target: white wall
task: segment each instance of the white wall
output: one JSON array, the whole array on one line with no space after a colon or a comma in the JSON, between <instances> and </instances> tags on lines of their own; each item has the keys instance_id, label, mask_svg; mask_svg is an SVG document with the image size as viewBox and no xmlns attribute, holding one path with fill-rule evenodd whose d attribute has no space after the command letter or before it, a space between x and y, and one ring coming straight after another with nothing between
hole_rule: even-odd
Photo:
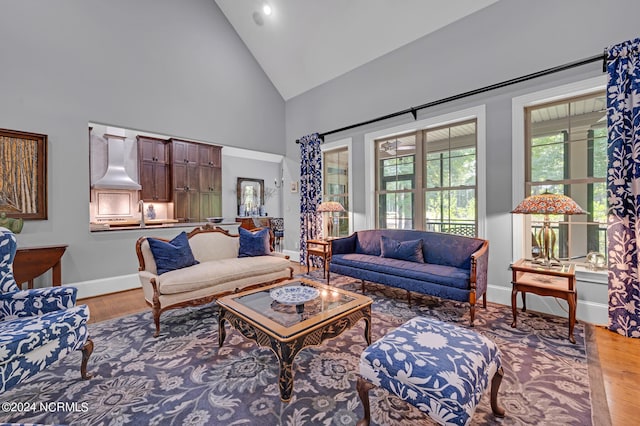
<instances>
[{"instance_id":1,"label":"white wall","mask_svg":"<svg viewBox=\"0 0 640 426\"><path fill-rule=\"evenodd\" d=\"M89 233L89 149L87 123L95 122L176 137L279 154L284 151L284 101L214 2L210 0L173 1L167 0L76 0L36 1L8 0L2 2L0 17L0 128L48 134L48 220L26 222L18 240L20 246L69 244L62 260L63 283L78 283L105 291L119 289L100 279L137 273L138 264L135 253L135 240L143 234L171 236L176 231L164 230L123 231Z\"/></svg>"},{"instance_id":2,"label":"white wall","mask_svg":"<svg viewBox=\"0 0 640 426\"><path fill-rule=\"evenodd\" d=\"M560 2L549 0L503 0L292 99L286 102L286 157L299 160L299 148L294 141L301 136L316 132L325 132L539 71L600 54L609 45L638 37L637 17L640 13L640 3L632 0L597 1L567 0ZM486 177L486 237L490 242L489 299L510 304L512 246L513 234L510 210L520 201L512 199L512 166L511 101L513 97L601 75L603 63L599 62L420 111L417 118L421 120L481 105L486 107L487 166ZM367 186L365 134L412 122L414 117L407 115L328 136L327 142L349 137L353 140L353 209L355 217L367 217L373 189ZM600 323L606 320L606 283L592 281L592 277L583 277L578 287L579 297L578 317ZM553 299L530 296L532 308L564 314ZM299 229L287 229L286 241L290 244L299 238ZM299 203L297 197L285 197L285 204Z\"/></svg>"}]
</instances>

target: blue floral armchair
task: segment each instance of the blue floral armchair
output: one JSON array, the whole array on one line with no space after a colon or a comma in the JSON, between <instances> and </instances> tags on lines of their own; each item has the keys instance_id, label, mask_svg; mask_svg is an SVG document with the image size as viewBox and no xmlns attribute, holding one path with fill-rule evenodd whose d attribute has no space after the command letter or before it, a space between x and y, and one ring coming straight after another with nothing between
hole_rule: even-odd
<instances>
[{"instance_id":1,"label":"blue floral armchair","mask_svg":"<svg viewBox=\"0 0 640 426\"><path fill-rule=\"evenodd\" d=\"M82 350L81 375L83 379L91 378L86 369L88 360L93 350L93 342L88 336L87 322L89 318L89 308L85 305L75 306L77 289L72 287L54 287L21 291L14 280L12 266L17 246L15 235L7 229L0 227L0 394L40 371L75 350Z\"/></svg>"}]
</instances>

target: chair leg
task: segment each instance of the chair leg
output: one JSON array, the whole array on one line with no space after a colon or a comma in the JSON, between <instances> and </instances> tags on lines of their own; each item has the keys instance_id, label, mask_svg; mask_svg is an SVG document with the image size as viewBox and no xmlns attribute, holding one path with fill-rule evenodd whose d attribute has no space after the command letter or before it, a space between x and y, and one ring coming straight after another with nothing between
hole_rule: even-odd
<instances>
[{"instance_id":1,"label":"chair leg","mask_svg":"<svg viewBox=\"0 0 640 426\"><path fill-rule=\"evenodd\" d=\"M493 376L491 384L490 397L491 408L494 416L501 418L505 416L505 409L499 405L498 400L498 393L504 373L502 367L500 367Z\"/></svg>"},{"instance_id":2,"label":"chair leg","mask_svg":"<svg viewBox=\"0 0 640 426\"><path fill-rule=\"evenodd\" d=\"M91 379L92 375L87 373L87 367L88 361L94 349L94 345L92 339L88 338L85 344L81 350L82 351L81 374L82 379L86 380Z\"/></svg>"},{"instance_id":3,"label":"chair leg","mask_svg":"<svg viewBox=\"0 0 640 426\"><path fill-rule=\"evenodd\" d=\"M153 313L155 327L156 329L154 333L154 337L158 337L160 333L160 309L154 306L152 309L152 313Z\"/></svg>"},{"instance_id":4,"label":"chair leg","mask_svg":"<svg viewBox=\"0 0 640 426\"><path fill-rule=\"evenodd\" d=\"M357 382L357 391L362 403L364 411L364 416L361 420L357 422L357 426L369 426L371 418L370 406L369 395L369 390L375 387L372 383L366 380L361 377L358 377Z\"/></svg>"}]
</instances>

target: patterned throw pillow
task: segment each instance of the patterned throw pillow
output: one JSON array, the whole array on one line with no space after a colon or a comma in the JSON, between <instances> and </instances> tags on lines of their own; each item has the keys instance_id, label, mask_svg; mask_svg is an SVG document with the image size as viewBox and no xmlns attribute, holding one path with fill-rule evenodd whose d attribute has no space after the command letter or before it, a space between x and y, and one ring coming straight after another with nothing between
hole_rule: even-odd
<instances>
[{"instance_id":1,"label":"patterned throw pillow","mask_svg":"<svg viewBox=\"0 0 640 426\"><path fill-rule=\"evenodd\" d=\"M243 228L239 228L239 252L238 257L249 257L267 255L270 253L270 239L269 228L263 228L262 230L254 232L249 231Z\"/></svg>"},{"instance_id":2,"label":"patterned throw pillow","mask_svg":"<svg viewBox=\"0 0 640 426\"><path fill-rule=\"evenodd\" d=\"M155 261L158 275L160 275L166 272L191 266L199 263L194 257L190 246L186 232L183 231L171 241L167 242L153 238L148 238L147 240Z\"/></svg>"},{"instance_id":3,"label":"patterned throw pillow","mask_svg":"<svg viewBox=\"0 0 640 426\"><path fill-rule=\"evenodd\" d=\"M423 241L421 240L397 241L391 238L384 236L380 236L381 252L381 256L387 258L391 258L421 263L425 263L422 248L423 250Z\"/></svg>"}]
</instances>

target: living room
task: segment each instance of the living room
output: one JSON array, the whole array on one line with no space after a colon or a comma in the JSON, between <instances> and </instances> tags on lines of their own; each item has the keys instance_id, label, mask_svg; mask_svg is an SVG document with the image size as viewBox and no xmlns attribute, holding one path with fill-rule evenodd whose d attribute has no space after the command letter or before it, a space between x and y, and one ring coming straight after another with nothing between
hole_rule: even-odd
<instances>
[{"instance_id":1,"label":"living room","mask_svg":"<svg viewBox=\"0 0 640 426\"><path fill-rule=\"evenodd\" d=\"M292 189L300 180L300 147L295 141L314 132L325 133L425 104L598 55L608 46L638 37L634 18L640 8L634 1L594 2L567 1L563 2L487 1L475 12L327 80L283 94L225 16L228 2L207 0L185 2L133 2L65 1L32 3L12 0L4 3L0 26L3 54L0 128L48 135L47 219L27 220L18 236L18 246L68 245L62 259L63 283L77 287L81 299L138 287L135 241L143 235L172 238L177 232L170 228L90 233L90 147L87 141L87 124L95 123L223 146L256 156L233 166L248 169L223 176L223 217L234 217L237 206L233 189L239 176L263 179L267 186L281 185L271 213L285 218L283 252L296 260L300 252L300 188ZM524 105L559 96L558 87L572 94L584 90L575 86L587 82L593 89L607 84L601 60L440 104L410 113L324 136L324 151L347 147L349 154L348 232L376 228L374 141L471 117L478 119L478 168L477 235L490 241L488 301L511 306L511 263L524 256L523 216L510 213L525 196L524 167L515 163L514 156L524 156L524 134L514 115L514 103ZM578 277L577 321L607 324L608 300L606 272L583 271ZM566 312L553 299L531 296L530 309L566 318ZM367 33L392 31L398 21L356 32L366 48ZM278 158L258 176L251 164L263 154ZM331 38L331 21L303 31L316 31L315 38ZM256 26L250 13L246 18L264 34L278 24L265 18L262 26ZM273 1L274 17L287 4Z\"/></svg>"}]
</instances>

